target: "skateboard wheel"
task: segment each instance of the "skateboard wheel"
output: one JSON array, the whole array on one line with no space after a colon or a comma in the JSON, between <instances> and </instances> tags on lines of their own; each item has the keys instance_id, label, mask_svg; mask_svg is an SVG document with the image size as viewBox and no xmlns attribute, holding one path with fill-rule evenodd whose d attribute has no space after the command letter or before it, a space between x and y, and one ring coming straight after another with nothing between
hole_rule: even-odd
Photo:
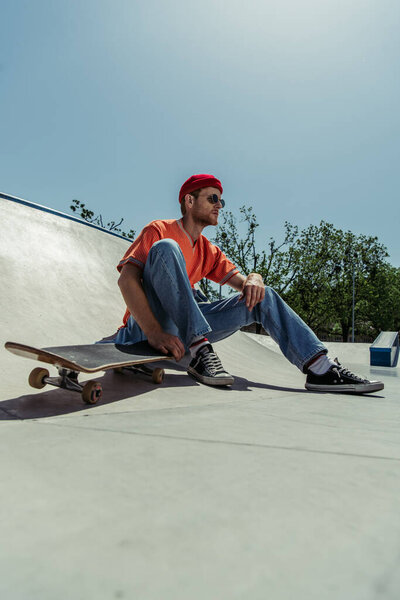
<instances>
[{"instance_id":1,"label":"skateboard wheel","mask_svg":"<svg viewBox=\"0 0 400 600\"><path fill-rule=\"evenodd\" d=\"M84 386L82 392L82 397L83 401L87 404L95 404L101 399L102 395L102 387L100 383L93 381L88 381Z\"/></svg>"},{"instance_id":2,"label":"skateboard wheel","mask_svg":"<svg viewBox=\"0 0 400 600\"><path fill-rule=\"evenodd\" d=\"M49 372L48 370L44 368L39 367L32 370L29 376L29 385L34 388L38 389L42 389L47 384L43 381L45 377L49 377Z\"/></svg>"},{"instance_id":3,"label":"skateboard wheel","mask_svg":"<svg viewBox=\"0 0 400 600\"><path fill-rule=\"evenodd\" d=\"M164 369L160 368L155 368L152 373L152 379L154 383L158 384L162 383L164 376L165 372Z\"/></svg>"},{"instance_id":4,"label":"skateboard wheel","mask_svg":"<svg viewBox=\"0 0 400 600\"><path fill-rule=\"evenodd\" d=\"M113 372L117 374L119 374L123 373L123 367L117 367L113 369Z\"/></svg>"}]
</instances>

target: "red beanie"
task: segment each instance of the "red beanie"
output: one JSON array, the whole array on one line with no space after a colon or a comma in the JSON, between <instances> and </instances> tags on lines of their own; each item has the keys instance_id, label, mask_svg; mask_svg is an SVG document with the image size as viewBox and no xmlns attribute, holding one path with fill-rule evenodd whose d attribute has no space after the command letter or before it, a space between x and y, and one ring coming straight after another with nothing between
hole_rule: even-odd
<instances>
[{"instance_id":1,"label":"red beanie","mask_svg":"<svg viewBox=\"0 0 400 600\"><path fill-rule=\"evenodd\" d=\"M208 174L197 174L193 175L186 180L182 186L179 193L179 202L181 202L185 195L195 190L207 187L214 187L220 190L222 195L223 189L220 181L212 175Z\"/></svg>"}]
</instances>

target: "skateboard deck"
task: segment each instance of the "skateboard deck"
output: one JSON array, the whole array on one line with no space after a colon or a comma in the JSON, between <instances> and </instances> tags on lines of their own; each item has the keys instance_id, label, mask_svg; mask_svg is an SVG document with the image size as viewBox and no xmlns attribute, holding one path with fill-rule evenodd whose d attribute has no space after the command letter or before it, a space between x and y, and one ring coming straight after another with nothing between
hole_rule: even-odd
<instances>
[{"instance_id":1,"label":"skateboard deck","mask_svg":"<svg viewBox=\"0 0 400 600\"><path fill-rule=\"evenodd\" d=\"M150 375L155 383L161 383L164 375L164 369L150 369L145 364L162 360L172 360L172 356L159 353L146 342L128 345L100 344L66 346L39 348L14 342L5 342L5 348L16 355L47 363L55 366L60 374L58 378L49 377L47 369L37 368L32 371L29 377L30 386L40 389L48 384L82 393L83 400L87 403L94 404L101 398L102 392L99 382L91 381L82 386L78 381L78 373L92 373L113 369L118 372L127 369L137 373Z\"/></svg>"}]
</instances>

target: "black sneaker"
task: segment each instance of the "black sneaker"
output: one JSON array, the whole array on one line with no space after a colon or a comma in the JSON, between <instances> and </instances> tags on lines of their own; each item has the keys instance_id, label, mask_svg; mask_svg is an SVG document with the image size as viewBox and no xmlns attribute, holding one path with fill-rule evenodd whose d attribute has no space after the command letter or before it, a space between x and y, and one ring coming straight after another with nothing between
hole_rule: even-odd
<instances>
[{"instance_id":1,"label":"black sneaker","mask_svg":"<svg viewBox=\"0 0 400 600\"><path fill-rule=\"evenodd\" d=\"M200 348L195 357L193 358L188 367L187 372L200 382L210 385L232 385L235 379L228 373L224 369L220 360L210 344L206 344Z\"/></svg>"},{"instance_id":2,"label":"black sneaker","mask_svg":"<svg viewBox=\"0 0 400 600\"><path fill-rule=\"evenodd\" d=\"M344 367L342 367L336 357L335 361L337 365L333 366L323 375L316 375L309 370L308 371L305 385L306 389L314 391L336 392L343 393L343 392L359 394L375 392L384 389L384 384L379 381L370 381L357 376Z\"/></svg>"}]
</instances>

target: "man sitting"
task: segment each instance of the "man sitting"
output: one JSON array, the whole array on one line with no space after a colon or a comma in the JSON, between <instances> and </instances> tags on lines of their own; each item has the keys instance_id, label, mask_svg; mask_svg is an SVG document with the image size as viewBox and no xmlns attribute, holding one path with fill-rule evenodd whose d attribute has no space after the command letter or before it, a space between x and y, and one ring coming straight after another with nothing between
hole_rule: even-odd
<instances>
[{"instance_id":1,"label":"man sitting","mask_svg":"<svg viewBox=\"0 0 400 600\"><path fill-rule=\"evenodd\" d=\"M328 357L326 348L313 332L271 287L266 286L258 273L242 274L217 246L201 234L206 226L218 224L219 211L224 207L222 182L210 174L192 175L182 186L179 195L182 215L181 219L155 220L145 227L127 251L118 266L120 273L119 284L127 309L122 326L112 341L119 344L130 344L145 340L154 348L165 354L171 353L178 362L188 349L192 357L187 372L200 382L211 385L231 385L234 379L223 367L211 344L231 335L245 325L259 322L279 346L285 357L307 375L305 386L308 390L362 393L377 391L383 388L383 383L364 379L355 375ZM207 278L220 285L228 284L239 293L211 303L193 286L203 278Z\"/></svg>"}]
</instances>

